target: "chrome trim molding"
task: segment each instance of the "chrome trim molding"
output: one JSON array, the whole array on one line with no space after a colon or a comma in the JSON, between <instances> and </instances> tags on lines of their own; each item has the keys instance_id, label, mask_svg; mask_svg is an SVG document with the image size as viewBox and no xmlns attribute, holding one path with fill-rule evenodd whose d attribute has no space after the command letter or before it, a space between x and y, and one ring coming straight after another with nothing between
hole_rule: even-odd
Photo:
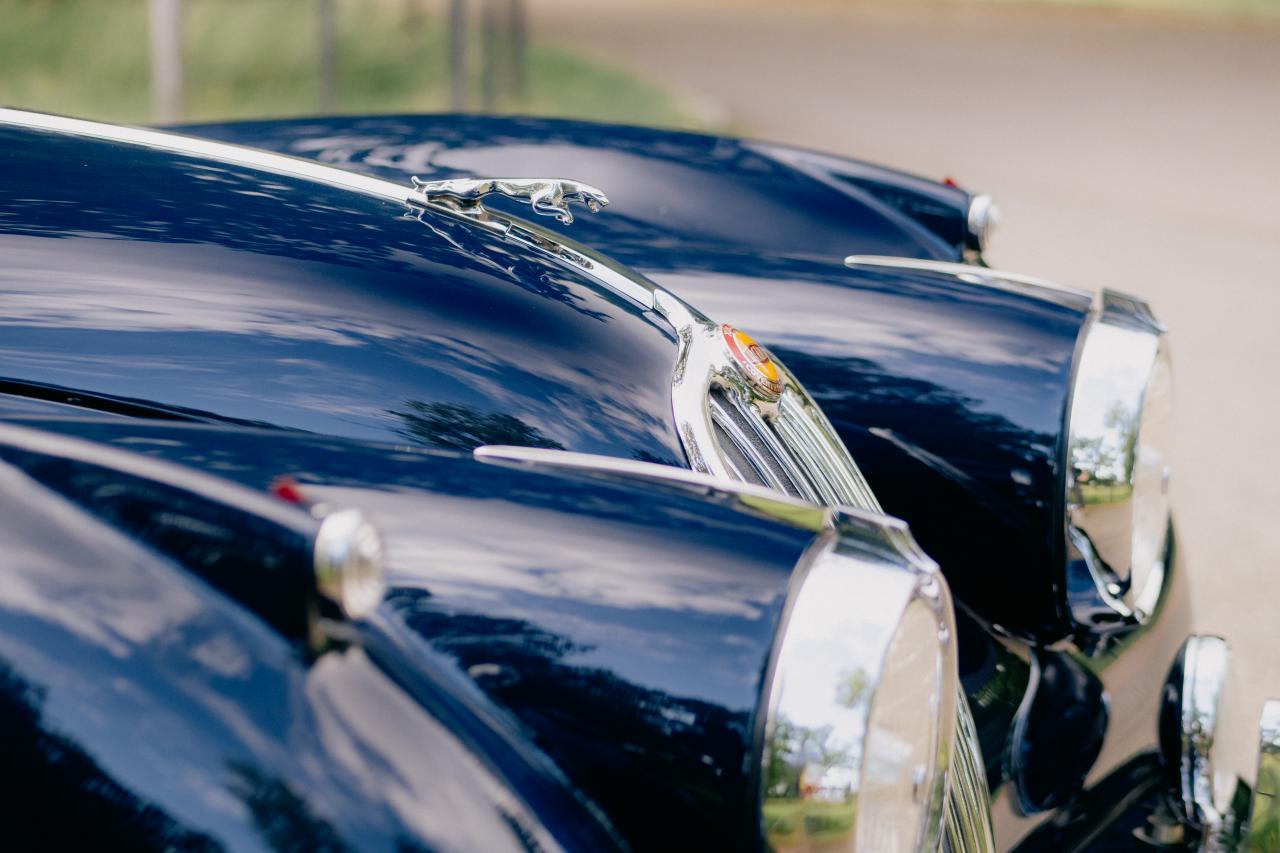
<instances>
[{"instance_id":1,"label":"chrome trim molding","mask_svg":"<svg viewBox=\"0 0 1280 853\"><path fill-rule=\"evenodd\" d=\"M499 445L483 445L473 450L473 457L481 462L531 468L558 468L616 482L621 482L638 478L692 488L701 494L724 493L753 508L770 510L815 531L833 525L835 516L831 510L789 496L771 488L726 478L720 478L684 468L637 460L545 448Z\"/></svg>"},{"instance_id":2,"label":"chrome trim molding","mask_svg":"<svg viewBox=\"0 0 1280 853\"><path fill-rule=\"evenodd\" d=\"M850 849L933 850L940 844L944 824L948 763L954 751L958 688L954 617L946 584L936 567L905 539L906 550L885 549L882 539L868 551L864 537L866 518L857 516L855 526L842 526L818 538L797 567L768 692L764 743L761 754L761 826L769 845L789 847L807 840L811 824L820 824L822 834L846 833Z\"/></svg>"},{"instance_id":3,"label":"chrome trim molding","mask_svg":"<svg viewBox=\"0 0 1280 853\"><path fill-rule=\"evenodd\" d=\"M214 160L321 183L384 199L408 204L411 190L392 182L347 171L313 161L232 144L206 140L166 131L130 127L0 107L0 125L15 126L132 145Z\"/></svg>"},{"instance_id":4,"label":"chrome trim molding","mask_svg":"<svg viewBox=\"0 0 1280 853\"><path fill-rule=\"evenodd\" d=\"M777 383L762 382L747 372L748 368L726 343L727 327L716 324L673 295L659 289L654 293L656 310L674 326L680 347L672 382L672 403L677 429L693 469L707 474L767 486L803 499L835 506L845 505L874 512L882 511L865 478L818 406L791 373L747 336L741 336Z\"/></svg>"},{"instance_id":5,"label":"chrome trim molding","mask_svg":"<svg viewBox=\"0 0 1280 853\"><path fill-rule=\"evenodd\" d=\"M947 275L968 283L1047 300L1057 303L1068 301L1073 305L1092 299L1092 292L1068 287L1035 277L972 264L890 256L866 255L850 255L843 260L847 267L861 267L899 269Z\"/></svg>"},{"instance_id":6,"label":"chrome trim molding","mask_svg":"<svg viewBox=\"0 0 1280 853\"><path fill-rule=\"evenodd\" d=\"M1065 487L1067 564L1084 566L1095 589L1093 599L1072 595L1072 618L1083 627L1104 631L1146 621L1156 606L1164 584L1166 536L1171 515L1169 492L1171 469L1168 456L1172 442L1172 391L1168 352L1161 327L1144 301L1102 290L1082 334L1082 342L1077 358L1070 405Z\"/></svg>"}]
</instances>

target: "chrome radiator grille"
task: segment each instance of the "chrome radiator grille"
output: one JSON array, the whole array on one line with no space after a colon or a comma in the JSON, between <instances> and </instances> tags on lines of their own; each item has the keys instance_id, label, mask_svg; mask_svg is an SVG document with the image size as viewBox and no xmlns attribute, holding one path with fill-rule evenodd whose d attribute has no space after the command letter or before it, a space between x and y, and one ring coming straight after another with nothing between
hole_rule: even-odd
<instances>
[{"instance_id":1,"label":"chrome radiator grille","mask_svg":"<svg viewBox=\"0 0 1280 853\"><path fill-rule=\"evenodd\" d=\"M670 294L657 289L654 294L655 309L673 325L680 347L671 386L675 423L693 470L771 488L819 505L850 507L880 513L880 506L850 454L800 382L749 335L728 324L714 322Z\"/></svg>"},{"instance_id":2,"label":"chrome radiator grille","mask_svg":"<svg viewBox=\"0 0 1280 853\"><path fill-rule=\"evenodd\" d=\"M990 802L985 770L975 727L965 694L961 690L957 700L957 713L955 743L948 776L948 788L942 849L951 853L985 853L994 849L994 840L990 818Z\"/></svg>"},{"instance_id":3,"label":"chrome radiator grille","mask_svg":"<svg viewBox=\"0 0 1280 853\"><path fill-rule=\"evenodd\" d=\"M733 389L713 385L708 394L708 404L716 443L731 478L774 488L801 499L824 505L846 505L880 512L879 504L848 452L825 424L819 411L790 387L781 395L771 419Z\"/></svg>"}]
</instances>

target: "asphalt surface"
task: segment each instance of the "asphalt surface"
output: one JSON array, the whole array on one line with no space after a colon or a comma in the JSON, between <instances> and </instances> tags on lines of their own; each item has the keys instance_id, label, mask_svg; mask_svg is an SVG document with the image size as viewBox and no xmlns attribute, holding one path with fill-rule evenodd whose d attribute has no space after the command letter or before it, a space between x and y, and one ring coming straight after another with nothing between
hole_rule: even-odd
<instances>
[{"instance_id":1,"label":"asphalt surface","mask_svg":"<svg viewBox=\"0 0 1280 853\"><path fill-rule=\"evenodd\" d=\"M1280 696L1280 482L1276 475L1280 429L1280 327L1280 21L1175 13L993 4L737 3L717 0L545 0L531 6L535 30L720 107L735 132L835 151L936 177L953 176L966 186L995 194L1004 216L989 259L993 265L1092 289L1107 287L1146 296L1172 331L1179 438L1173 483L1180 539L1189 562L1198 631L1221 633L1231 641L1245 701L1232 716L1253 727L1264 696Z\"/></svg>"}]
</instances>

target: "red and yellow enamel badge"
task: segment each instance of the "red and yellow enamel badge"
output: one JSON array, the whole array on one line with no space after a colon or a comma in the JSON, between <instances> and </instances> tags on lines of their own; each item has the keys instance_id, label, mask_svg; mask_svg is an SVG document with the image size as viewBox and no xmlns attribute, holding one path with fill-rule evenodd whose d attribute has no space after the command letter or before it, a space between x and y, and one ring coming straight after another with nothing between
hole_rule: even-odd
<instances>
[{"instance_id":1,"label":"red and yellow enamel badge","mask_svg":"<svg viewBox=\"0 0 1280 853\"><path fill-rule=\"evenodd\" d=\"M765 349L746 333L728 324L721 324L721 332L728 351L741 368L747 379L760 390L773 397L781 395L783 385L781 375L777 365Z\"/></svg>"}]
</instances>

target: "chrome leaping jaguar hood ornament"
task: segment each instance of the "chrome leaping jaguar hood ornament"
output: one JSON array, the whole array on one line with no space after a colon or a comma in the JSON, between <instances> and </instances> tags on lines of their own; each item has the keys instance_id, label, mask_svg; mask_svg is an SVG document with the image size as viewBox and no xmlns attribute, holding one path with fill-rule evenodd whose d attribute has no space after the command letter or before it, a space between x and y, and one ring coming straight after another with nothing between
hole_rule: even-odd
<instances>
[{"instance_id":1,"label":"chrome leaping jaguar hood ornament","mask_svg":"<svg viewBox=\"0 0 1280 853\"><path fill-rule=\"evenodd\" d=\"M500 194L531 205L535 213L554 217L563 224L572 223L574 218L569 208L569 202L581 203L594 213L610 203L602 191L589 185L570 180L546 178L497 178L457 179L425 182L414 176L412 180L414 189L430 203L452 207L464 212L477 212L483 208L482 197L492 194Z\"/></svg>"}]
</instances>

